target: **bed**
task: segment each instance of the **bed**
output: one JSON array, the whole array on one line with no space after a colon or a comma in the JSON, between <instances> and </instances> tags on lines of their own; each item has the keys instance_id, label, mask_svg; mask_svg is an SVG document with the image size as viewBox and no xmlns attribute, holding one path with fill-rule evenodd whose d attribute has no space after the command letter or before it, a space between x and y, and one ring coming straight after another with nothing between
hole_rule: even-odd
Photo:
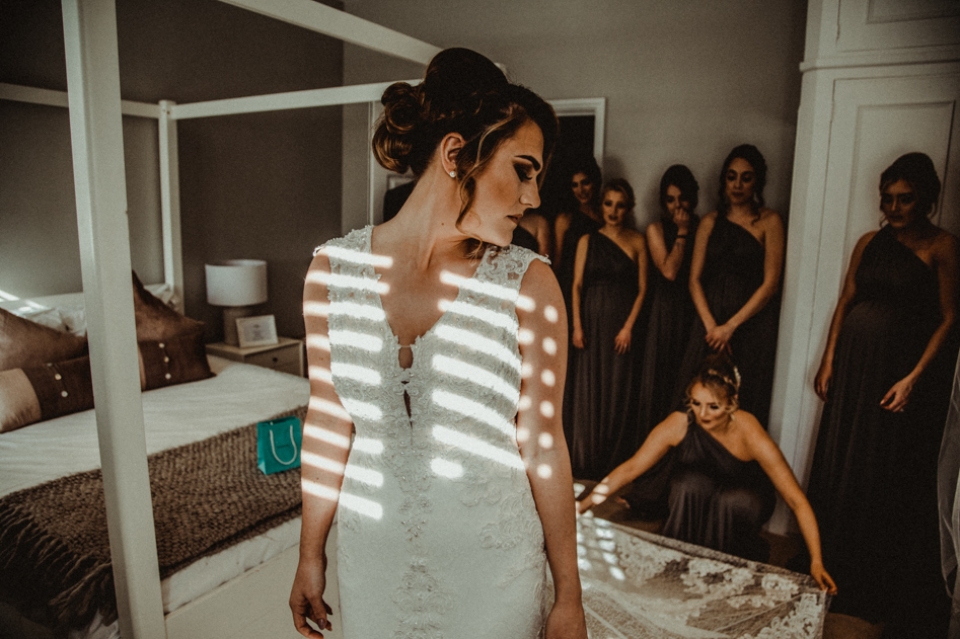
<instances>
[{"instance_id":1,"label":"bed","mask_svg":"<svg viewBox=\"0 0 960 639\"><path fill-rule=\"evenodd\" d=\"M283 603L296 559L299 534L299 473L295 471L264 477L256 468L255 422L289 414L303 416L309 396L309 382L301 377L210 356L206 360L214 376L147 390L142 395L146 451L150 458L162 579L160 585L168 636L197 636L196 617L206 618L205 606L219 597L235 598L237 588L273 593L270 604L241 615L231 611L216 622L248 633L286 627L295 636ZM0 433L0 579L7 587L25 577L25 590L44 589L33 582L61 580L36 559L37 551L26 538L52 534L66 546L58 550L54 563L67 564L94 553L109 572L109 548L105 532L96 413L92 408L25 425ZM0 307L49 330L83 334L85 330L83 296L68 295L0 303ZM100 602L91 622L76 623L85 610L77 603L86 593L78 592L63 604L72 639L103 639L121 636L112 602ZM19 602L8 599L0 615L1 637L51 636L51 622L37 624L37 598L26 594ZM206 530L234 515L210 513L226 501L234 501L238 510L250 512L247 521L228 522L222 532ZM171 286L150 286L156 304L177 305ZM77 531L74 537L42 522L54 517L70 521L69 528ZM238 478L244 483L230 495L216 492ZM0 419L6 420L10 401L0 394ZM331 600L336 602L335 566L331 566ZM79 590L102 591L103 587L87 581ZM81 582L71 576L53 588ZM78 567L80 573L94 573L86 562ZM44 538L44 553L51 554L51 539ZM257 492L270 495L258 505ZM5 337L11 322L0 322ZM207 481L209 474L224 477L218 481ZM26 522L22 530L10 522ZM242 454L241 464L229 464ZM275 582L276 586L268 589L263 582Z\"/></svg>"}]
</instances>

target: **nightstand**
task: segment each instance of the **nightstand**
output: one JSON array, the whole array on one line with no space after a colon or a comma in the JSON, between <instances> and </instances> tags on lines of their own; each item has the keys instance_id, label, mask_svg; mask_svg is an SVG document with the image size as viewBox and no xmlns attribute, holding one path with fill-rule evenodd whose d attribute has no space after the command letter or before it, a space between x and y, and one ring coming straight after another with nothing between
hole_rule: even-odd
<instances>
[{"instance_id":1,"label":"nightstand","mask_svg":"<svg viewBox=\"0 0 960 639\"><path fill-rule=\"evenodd\" d=\"M226 344L222 342L205 344L207 354L221 357L231 360L260 366L303 377L305 372L304 341L297 339L279 337L279 344L243 348Z\"/></svg>"}]
</instances>

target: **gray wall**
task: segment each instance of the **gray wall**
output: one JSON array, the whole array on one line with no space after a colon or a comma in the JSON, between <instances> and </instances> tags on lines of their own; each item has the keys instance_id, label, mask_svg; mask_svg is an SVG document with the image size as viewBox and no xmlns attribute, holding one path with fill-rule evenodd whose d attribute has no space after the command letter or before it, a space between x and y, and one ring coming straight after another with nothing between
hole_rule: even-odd
<instances>
[{"instance_id":1,"label":"gray wall","mask_svg":"<svg viewBox=\"0 0 960 639\"><path fill-rule=\"evenodd\" d=\"M662 172L672 163L687 163L701 184L701 215L716 205L717 178L723 158L732 147L745 141L758 145L771 167L766 195L769 205L787 214L801 76L798 68L803 55L807 3L790 0L555 0L548 2L525 2L449 0L345 0L345 10L442 47L466 45L506 65L509 75L549 99L607 97L605 177L626 177L637 191L637 223L642 229L657 211L657 189ZM365 115L354 110L345 113L344 210L363 205L365 154L368 144L354 139L367 133ZM350 83L420 77L424 68L347 45L345 52L345 82Z\"/></svg>"},{"instance_id":2,"label":"gray wall","mask_svg":"<svg viewBox=\"0 0 960 639\"><path fill-rule=\"evenodd\" d=\"M190 316L206 321L209 341L221 338L220 311L205 303L203 263L230 258L260 258L268 261L270 300L259 310L276 315L279 334L297 337L304 335L300 305L304 275L314 246L340 232L341 147L342 115L339 107L181 121L179 127L181 196L186 309ZM338 41L211 0L117 0L121 93L125 99L149 102L170 99L180 103L341 85L344 46ZM0 101L0 290L21 297L80 291L79 257L67 111L63 109ZM0 5L0 81L59 90L67 90L60 4L53 0L4 0ZM124 117L127 192L133 266L145 282L162 281L156 122Z\"/></svg>"}]
</instances>

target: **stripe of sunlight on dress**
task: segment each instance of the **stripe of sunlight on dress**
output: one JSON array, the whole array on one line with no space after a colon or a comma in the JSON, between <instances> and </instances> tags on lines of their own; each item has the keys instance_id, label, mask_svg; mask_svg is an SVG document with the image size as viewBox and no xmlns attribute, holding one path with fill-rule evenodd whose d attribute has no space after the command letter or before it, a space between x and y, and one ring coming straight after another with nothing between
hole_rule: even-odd
<instances>
[{"instance_id":1,"label":"stripe of sunlight on dress","mask_svg":"<svg viewBox=\"0 0 960 639\"><path fill-rule=\"evenodd\" d=\"M393 259L388 256L379 255L364 251L357 251L336 246L329 245L325 247L319 247L315 250L314 255L322 251L331 258L335 258L342 261L363 265L369 265L382 268L390 268L393 264Z\"/></svg>"},{"instance_id":2,"label":"stripe of sunlight on dress","mask_svg":"<svg viewBox=\"0 0 960 639\"><path fill-rule=\"evenodd\" d=\"M382 383L382 378L379 372L371 368L337 361L331 362L331 373L333 377L349 379L371 386L378 386Z\"/></svg>"},{"instance_id":3,"label":"stripe of sunlight on dress","mask_svg":"<svg viewBox=\"0 0 960 639\"><path fill-rule=\"evenodd\" d=\"M516 448L509 451L448 427L440 425L433 425L433 437L442 443L453 446L467 452L519 470L525 470L524 465Z\"/></svg>"},{"instance_id":4,"label":"stripe of sunlight on dress","mask_svg":"<svg viewBox=\"0 0 960 639\"><path fill-rule=\"evenodd\" d=\"M339 506L343 507L376 520L380 520L384 514L382 505L372 500L346 493L313 481L305 480L302 483L303 490L319 498L331 501L339 501Z\"/></svg>"},{"instance_id":5,"label":"stripe of sunlight on dress","mask_svg":"<svg viewBox=\"0 0 960 639\"><path fill-rule=\"evenodd\" d=\"M367 277L361 277L317 271L309 272L306 278L306 283L318 283L326 285L329 288L340 288L352 291L362 291L375 292L381 295L389 293L389 286L374 279Z\"/></svg>"},{"instance_id":6,"label":"stripe of sunlight on dress","mask_svg":"<svg viewBox=\"0 0 960 639\"><path fill-rule=\"evenodd\" d=\"M523 310L532 312L536 307L534 300L528 296L520 295L516 289L507 287L490 282L485 282L471 278L464 277L444 270L440 276L441 282L457 286L459 288L514 303Z\"/></svg>"},{"instance_id":7,"label":"stripe of sunlight on dress","mask_svg":"<svg viewBox=\"0 0 960 639\"><path fill-rule=\"evenodd\" d=\"M501 328L511 332L516 332L518 329L518 323L514 315L503 312L495 311L477 306L478 305L460 301L451 301L442 300L439 305L440 310L445 313L455 314L485 322L495 327Z\"/></svg>"},{"instance_id":8,"label":"stripe of sunlight on dress","mask_svg":"<svg viewBox=\"0 0 960 639\"><path fill-rule=\"evenodd\" d=\"M514 423L506 420L497 412L480 403L461 395L438 389L433 391L432 398L434 403L446 409L474 419L492 427L504 434L514 437L516 436L516 428Z\"/></svg>"},{"instance_id":9,"label":"stripe of sunlight on dress","mask_svg":"<svg viewBox=\"0 0 960 639\"><path fill-rule=\"evenodd\" d=\"M519 389L504 380L490 371L475 365L453 358L442 355L434 355L432 363L434 369L439 372L466 380L487 388L501 395L514 405L519 401Z\"/></svg>"},{"instance_id":10,"label":"stripe of sunlight on dress","mask_svg":"<svg viewBox=\"0 0 960 639\"><path fill-rule=\"evenodd\" d=\"M508 348L495 340L488 338L471 331L445 325L437 326L436 335L441 339L493 357L520 371L520 358Z\"/></svg>"}]
</instances>

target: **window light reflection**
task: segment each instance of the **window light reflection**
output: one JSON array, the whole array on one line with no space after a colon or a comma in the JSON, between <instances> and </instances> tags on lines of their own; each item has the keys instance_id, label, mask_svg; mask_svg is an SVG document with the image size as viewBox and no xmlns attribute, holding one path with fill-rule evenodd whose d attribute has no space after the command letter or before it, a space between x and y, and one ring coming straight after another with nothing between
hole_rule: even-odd
<instances>
[{"instance_id":1,"label":"window light reflection","mask_svg":"<svg viewBox=\"0 0 960 639\"><path fill-rule=\"evenodd\" d=\"M541 373L541 382L545 385L549 387L553 387L556 382L556 377L553 371L549 369L544 369Z\"/></svg>"},{"instance_id":2,"label":"window light reflection","mask_svg":"<svg viewBox=\"0 0 960 639\"><path fill-rule=\"evenodd\" d=\"M547 305L544 309L544 316L547 321L551 323L556 323L559 319L559 313L557 308L551 305Z\"/></svg>"},{"instance_id":3,"label":"window light reflection","mask_svg":"<svg viewBox=\"0 0 960 639\"><path fill-rule=\"evenodd\" d=\"M350 446L349 438L321 427L310 425L306 425L303 430L303 437L312 439L340 447L347 450Z\"/></svg>"},{"instance_id":4,"label":"window light reflection","mask_svg":"<svg viewBox=\"0 0 960 639\"><path fill-rule=\"evenodd\" d=\"M330 342L328 337L312 334L308 334L306 338L306 344L308 349L318 349L330 352Z\"/></svg>"},{"instance_id":5,"label":"window light reflection","mask_svg":"<svg viewBox=\"0 0 960 639\"><path fill-rule=\"evenodd\" d=\"M433 428L433 437L441 442L471 453L519 470L524 470L524 466L516 450L508 451L483 441L475 437L469 436L455 430L436 424Z\"/></svg>"},{"instance_id":6,"label":"window light reflection","mask_svg":"<svg viewBox=\"0 0 960 639\"><path fill-rule=\"evenodd\" d=\"M339 506L369 517L376 520L382 519L383 513L383 507L374 501L346 493L313 481L305 480L301 484L304 492L319 498L335 502L339 500Z\"/></svg>"},{"instance_id":7,"label":"window light reflection","mask_svg":"<svg viewBox=\"0 0 960 639\"><path fill-rule=\"evenodd\" d=\"M621 568L617 566L609 566L609 572L611 576L620 581L625 581L625 575Z\"/></svg>"},{"instance_id":8,"label":"window light reflection","mask_svg":"<svg viewBox=\"0 0 960 639\"><path fill-rule=\"evenodd\" d=\"M545 400L540 403L540 412L542 416L549 419L553 417L555 413L555 409L553 403Z\"/></svg>"},{"instance_id":9,"label":"window light reflection","mask_svg":"<svg viewBox=\"0 0 960 639\"><path fill-rule=\"evenodd\" d=\"M336 311L354 318L367 320L375 322L380 322L385 320L385 314L382 309L374 305L343 301L339 301L335 303Z\"/></svg>"},{"instance_id":10,"label":"window light reflection","mask_svg":"<svg viewBox=\"0 0 960 639\"><path fill-rule=\"evenodd\" d=\"M470 381L500 394L513 404L519 400L519 393L517 389L497 375L483 368L455 359L442 355L435 355L432 363L435 370L442 373Z\"/></svg>"},{"instance_id":11,"label":"window light reflection","mask_svg":"<svg viewBox=\"0 0 960 639\"><path fill-rule=\"evenodd\" d=\"M553 476L553 471L551 466L547 464L540 464L537 468L537 474L540 478L544 479L548 479Z\"/></svg>"},{"instance_id":12,"label":"window light reflection","mask_svg":"<svg viewBox=\"0 0 960 639\"><path fill-rule=\"evenodd\" d=\"M304 315L324 317L328 317L331 305L327 302L311 301L303 303Z\"/></svg>"},{"instance_id":13,"label":"window light reflection","mask_svg":"<svg viewBox=\"0 0 960 639\"><path fill-rule=\"evenodd\" d=\"M360 349L368 352L375 353L381 352L383 348L383 339L370 334L346 330L339 330L331 329L329 332L331 341L335 341L346 346Z\"/></svg>"},{"instance_id":14,"label":"window light reflection","mask_svg":"<svg viewBox=\"0 0 960 639\"><path fill-rule=\"evenodd\" d=\"M363 265L369 265L382 268L389 268L393 266L393 259L388 256L380 255L364 251L363 252L330 245L326 245L321 249L325 254L338 260Z\"/></svg>"},{"instance_id":15,"label":"window light reflection","mask_svg":"<svg viewBox=\"0 0 960 639\"><path fill-rule=\"evenodd\" d=\"M557 342L553 338L549 337L545 337L542 342L542 347L545 353L551 356L557 354Z\"/></svg>"},{"instance_id":16,"label":"window light reflection","mask_svg":"<svg viewBox=\"0 0 960 639\"><path fill-rule=\"evenodd\" d=\"M460 395L437 389L432 393L432 401L439 406L467 417L471 417L490 426L507 435L515 436L515 428L514 424L503 419L499 413L480 403Z\"/></svg>"},{"instance_id":17,"label":"window light reflection","mask_svg":"<svg viewBox=\"0 0 960 639\"><path fill-rule=\"evenodd\" d=\"M303 451L301 453L301 464L306 467L328 471L339 474L343 473L346 466L342 463L314 453Z\"/></svg>"},{"instance_id":18,"label":"window light reflection","mask_svg":"<svg viewBox=\"0 0 960 639\"><path fill-rule=\"evenodd\" d=\"M518 330L518 324L516 318L510 314L494 311L464 302L457 301L449 302L443 300L439 306L441 311L474 319L488 323L492 326L504 329L512 332Z\"/></svg>"},{"instance_id":19,"label":"window light reflection","mask_svg":"<svg viewBox=\"0 0 960 639\"><path fill-rule=\"evenodd\" d=\"M541 433L538 439L538 443L542 448L547 449L552 449L554 442L554 437L549 433L545 432Z\"/></svg>"},{"instance_id":20,"label":"window light reflection","mask_svg":"<svg viewBox=\"0 0 960 639\"><path fill-rule=\"evenodd\" d=\"M372 469L361 467L355 464L350 464L345 468L344 476L375 487L382 487L384 483L384 475L380 472Z\"/></svg>"},{"instance_id":21,"label":"window light reflection","mask_svg":"<svg viewBox=\"0 0 960 639\"><path fill-rule=\"evenodd\" d=\"M381 409L374 404L349 397L341 397L342 404L349 414L363 419L375 421L382 419L383 415Z\"/></svg>"},{"instance_id":22,"label":"window light reflection","mask_svg":"<svg viewBox=\"0 0 960 639\"><path fill-rule=\"evenodd\" d=\"M535 336L533 332L529 329L520 329L518 335L518 340L521 345L529 345L533 343Z\"/></svg>"},{"instance_id":23,"label":"window light reflection","mask_svg":"<svg viewBox=\"0 0 960 639\"><path fill-rule=\"evenodd\" d=\"M382 383L381 374L377 371L368 367L356 365L338 361L334 361L331 365L332 375L343 378L354 380L367 385L378 386Z\"/></svg>"},{"instance_id":24,"label":"window light reflection","mask_svg":"<svg viewBox=\"0 0 960 639\"><path fill-rule=\"evenodd\" d=\"M452 479L456 479L462 477L464 473L463 467L461 464L440 458L434 458L431 462L431 468L436 475Z\"/></svg>"},{"instance_id":25,"label":"window light reflection","mask_svg":"<svg viewBox=\"0 0 960 639\"><path fill-rule=\"evenodd\" d=\"M350 416L341 405L331 401L315 397L311 397L309 401L309 410L320 412L324 414L341 420L350 421ZM349 441L342 447L347 448L349 444ZM307 429L304 430L306 435ZM317 428L315 427L307 427L310 428Z\"/></svg>"},{"instance_id":26,"label":"window light reflection","mask_svg":"<svg viewBox=\"0 0 960 639\"><path fill-rule=\"evenodd\" d=\"M327 367L319 366L309 366L308 370L310 378L319 380L331 384L333 383L332 373L330 371Z\"/></svg>"},{"instance_id":27,"label":"window light reflection","mask_svg":"<svg viewBox=\"0 0 960 639\"><path fill-rule=\"evenodd\" d=\"M471 278L467 278L444 270L440 275L440 281L445 284L452 285L465 290L507 301L512 302L517 299L517 294L516 290L490 282L485 282Z\"/></svg>"},{"instance_id":28,"label":"window light reflection","mask_svg":"<svg viewBox=\"0 0 960 639\"><path fill-rule=\"evenodd\" d=\"M446 325L437 326L436 334L439 338L444 340L496 358L516 369L520 369L520 359L516 354L499 342L470 331Z\"/></svg>"},{"instance_id":29,"label":"window light reflection","mask_svg":"<svg viewBox=\"0 0 960 639\"><path fill-rule=\"evenodd\" d=\"M309 285L318 283L326 285L329 288L340 288L352 290L359 290L373 292L383 295L389 293L389 286L376 280L370 278L345 275L337 273L329 273L318 271L311 271L307 276L306 281Z\"/></svg>"},{"instance_id":30,"label":"window light reflection","mask_svg":"<svg viewBox=\"0 0 960 639\"><path fill-rule=\"evenodd\" d=\"M380 455L384 450L384 445L382 441L366 437L356 437L353 443L353 449L362 452L375 455Z\"/></svg>"}]
</instances>

